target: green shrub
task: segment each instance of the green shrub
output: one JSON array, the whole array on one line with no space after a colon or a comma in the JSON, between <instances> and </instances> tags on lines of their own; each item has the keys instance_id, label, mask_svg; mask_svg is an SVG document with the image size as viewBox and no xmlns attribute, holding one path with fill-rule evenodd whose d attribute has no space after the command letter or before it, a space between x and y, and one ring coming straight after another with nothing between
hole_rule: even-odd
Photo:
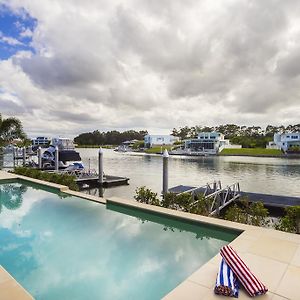
<instances>
[{"instance_id":1,"label":"green shrub","mask_svg":"<svg viewBox=\"0 0 300 300\"><path fill-rule=\"evenodd\" d=\"M276 225L276 229L288 232L300 234L300 206L293 206L291 207L287 207L285 210L286 215L280 219L278 225Z\"/></svg>"},{"instance_id":2,"label":"green shrub","mask_svg":"<svg viewBox=\"0 0 300 300\"><path fill-rule=\"evenodd\" d=\"M212 204L213 199L211 198L207 198L207 200L203 194L198 194L196 195L195 195L193 203L191 206L190 211L192 213L208 216L210 213L210 208Z\"/></svg>"},{"instance_id":3,"label":"green shrub","mask_svg":"<svg viewBox=\"0 0 300 300\"><path fill-rule=\"evenodd\" d=\"M32 178L38 179L46 181L63 185L67 186L72 190L78 191L79 189L75 181L76 177L75 176L71 176L67 174L51 173L41 171L36 169L25 167L15 167L14 172L14 173Z\"/></svg>"},{"instance_id":4,"label":"green shrub","mask_svg":"<svg viewBox=\"0 0 300 300\"><path fill-rule=\"evenodd\" d=\"M166 193L163 198L161 202L161 206L168 208L175 209L187 212L190 212L192 203L195 201L190 193L183 193L178 195L174 193Z\"/></svg>"},{"instance_id":5,"label":"green shrub","mask_svg":"<svg viewBox=\"0 0 300 300\"><path fill-rule=\"evenodd\" d=\"M192 207L193 202L195 201L193 197L190 193L183 193L176 196L176 202L180 210L182 210L186 212L190 212L190 211Z\"/></svg>"},{"instance_id":6,"label":"green shrub","mask_svg":"<svg viewBox=\"0 0 300 300\"><path fill-rule=\"evenodd\" d=\"M294 152L296 153L300 152L300 146L296 145L292 146L288 149L288 152Z\"/></svg>"},{"instance_id":7,"label":"green shrub","mask_svg":"<svg viewBox=\"0 0 300 300\"><path fill-rule=\"evenodd\" d=\"M174 193L166 193L163 198L161 202L161 206L167 208L176 209L176 194Z\"/></svg>"},{"instance_id":8,"label":"green shrub","mask_svg":"<svg viewBox=\"0 0 300 300\"><path fill-rule=\"evenodd\" d=\"M138 141L134 143L132 147L134 149L140 149L144 147L144 141Z\"/></svg>"},{"instance_id":9,"label":"green shrub","mask_svg":"<svg viewBox=\"0 0 300 300\"><path fill-rule=\"evenodd\" d=\"M257 226L264 226L268 224L268 222L267 218L269 214L268 210L265 208L262 202L253 202L250 204L248 199L249 198L245 197L240 200L240 205L239 207L236 203L226 211L225 215L225 219L228 220L241 223Z\"/></svg>"},{"instance_id":10,"label":"green shrub","mask_svg":"<svg viewBox=\"0 0 300 300\"><path fill-rule=\"evenodd\" d=\"M153 205L160 206L160 202L157 196L157 193L151 191L151 189L149 189L144 186L140 187L139 187L135 190L136 194L134 197L135 200L141 203L144 203Z\"/></svg>"},{"instance_id":11,"label":"green shrub","mask_svg":"<svg viewBox=\"0 0 300 300\"><path fill-rule=\"evenodd\" d=\"M249 220L249 224L256 226L264 226L268 224L268 222L267 218L269 214L268 209L265 208L263 203L261 202L255 202L257 203L252 202L249 208L249 213L250 217Z\"/></svg>"},{"instance_id":12,"label":"green shrub","mask_svg":"<svg viewBox=\"0 0 300 300\"><path fill-rule=\"evenodd\" d=\"M236 204L235 203L232 207L228 208L225 214L225 219L230 221L247 224L248 222L248 217L246 212Z\"/></svg>"}]
</instances>

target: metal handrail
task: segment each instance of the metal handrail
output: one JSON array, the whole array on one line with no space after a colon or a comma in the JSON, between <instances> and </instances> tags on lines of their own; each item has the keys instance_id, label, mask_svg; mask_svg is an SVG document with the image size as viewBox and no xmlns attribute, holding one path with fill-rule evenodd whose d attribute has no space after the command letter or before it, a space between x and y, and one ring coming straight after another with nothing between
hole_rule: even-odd
<instances>
[{"instance_id":1,"label":"metal handrail","mask_svg":"<svg viewBox=\"0 0 300 300\"><path fill-rule=\"evenodd\" d=\"M205 196L205 200L212 199L213 199L210 209L209 208L210 214L208 215L212 215L219 212L222 209L235 200L241 196L240 191L240 187L239 182L237 182L233 184L220 189L210 194L206 195ZM201 200L197 200L191 204L193 206L197 204Z\"/></svg>"}]
</instances>

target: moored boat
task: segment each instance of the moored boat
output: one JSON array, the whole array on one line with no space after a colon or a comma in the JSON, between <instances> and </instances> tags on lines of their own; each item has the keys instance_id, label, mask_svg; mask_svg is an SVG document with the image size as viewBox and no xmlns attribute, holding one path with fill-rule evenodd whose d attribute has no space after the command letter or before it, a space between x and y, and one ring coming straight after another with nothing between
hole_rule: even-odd
<instances>
[{"instance_id":1,"label":"moored boat","mask_svg":"<svg viewBox=\"0 0 300 300\"><path fill-rule=\"evenodd\" d=\"M55 167L55 160L56 146L58 149L58 155L59 169L67 169L65 168L79 169L79 170L84 168L79 152L75 151L75 147L73 141L67 138L53 138L50 145L44 152L42 156L42 167L50 169Z\"/></svg>"}]
</instances>

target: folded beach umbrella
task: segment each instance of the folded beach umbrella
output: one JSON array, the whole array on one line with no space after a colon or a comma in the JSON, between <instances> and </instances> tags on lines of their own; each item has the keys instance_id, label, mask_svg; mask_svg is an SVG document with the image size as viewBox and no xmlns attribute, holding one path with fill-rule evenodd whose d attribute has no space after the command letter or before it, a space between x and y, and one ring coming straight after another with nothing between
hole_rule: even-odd
<instances>
[{"instance_id":1,"label":"folded beach umbrella","mask_svg":"<svg viewBox=\"0 0 300 300\"><path fill-rule=\"evenodd\" d=\"M265 294L268 290L264 284L253 274L236 252L231 246L228 245L221 248L220 253L223 258L229 266L234 274L235 274L240 282L244 287L251 297L259 295Z\"/></svg>"},{"instance_id":2,"label":"folded beach umbrella","mask_svg":"<svg viewBox=\"0 0 300 300\"><path fill-rule=\"evenodd\" d=\"M216 285L214 290L215 294L226 296L235 297L237 298L239 289L237 278L233 273L229 266L227 264L223 258L220 264L219 270L216 281Z\"/></svg>"}]
</instances>

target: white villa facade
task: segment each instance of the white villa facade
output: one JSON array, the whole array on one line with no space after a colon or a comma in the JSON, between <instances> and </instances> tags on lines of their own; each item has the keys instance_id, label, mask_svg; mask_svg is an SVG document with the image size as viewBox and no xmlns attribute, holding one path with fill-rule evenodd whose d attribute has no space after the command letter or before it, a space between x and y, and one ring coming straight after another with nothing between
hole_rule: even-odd
<instances>
[{"instance_id":1,"label":"white villa facade","mask_svg":"<svg viewBox=\"0 0 300 300\"><path fill-rule=\"evenodd\" d=\"M150 148L154 146L171 145L172 145L177 141L179 141L179 138L172 135L149 135L149 134L144 137L144 143L146 148Z\"/></svg>"},{"instance_id":2,"label":"white villa facade","mask_svg":"<svg viewBox=\"0 0 300 300\"><path fill-rule=\"evenodd\" d=\"M269 144L267 148L280 149L284 151L284 152L288 151L291 147L296 146L300 147L300 132L295 132L297 133L286 133L282 134L276 133L274 135L274 140L271 142Z\"/></svg>"},{"instance_id":3,"label":"white villa facade","mask_svg":"<svg viewBox=\"0 0 300 300\"><path fill-rule=\"evenodd\" d=\"M32 139L32 145L35 146L48 146L50 142L50 139L47 137L40 137L42 136L38 137L34 139Z\"/></svg>"},{"instance_id":4,"label":"white villa facade","mask_svg":"<svg viewBox=\"0 0 300 300\"><path fill-rule=\"evenodd\" d=\"M193 139L185 140L184 149L183 149L187 154L194 155L216 154L220 152L225 148L241 148L241 145L231 145L229 140L224 138L224 134L217 132L201 132L200 134L199 132L197 139Z\"/></svg>"}]
</instances>

